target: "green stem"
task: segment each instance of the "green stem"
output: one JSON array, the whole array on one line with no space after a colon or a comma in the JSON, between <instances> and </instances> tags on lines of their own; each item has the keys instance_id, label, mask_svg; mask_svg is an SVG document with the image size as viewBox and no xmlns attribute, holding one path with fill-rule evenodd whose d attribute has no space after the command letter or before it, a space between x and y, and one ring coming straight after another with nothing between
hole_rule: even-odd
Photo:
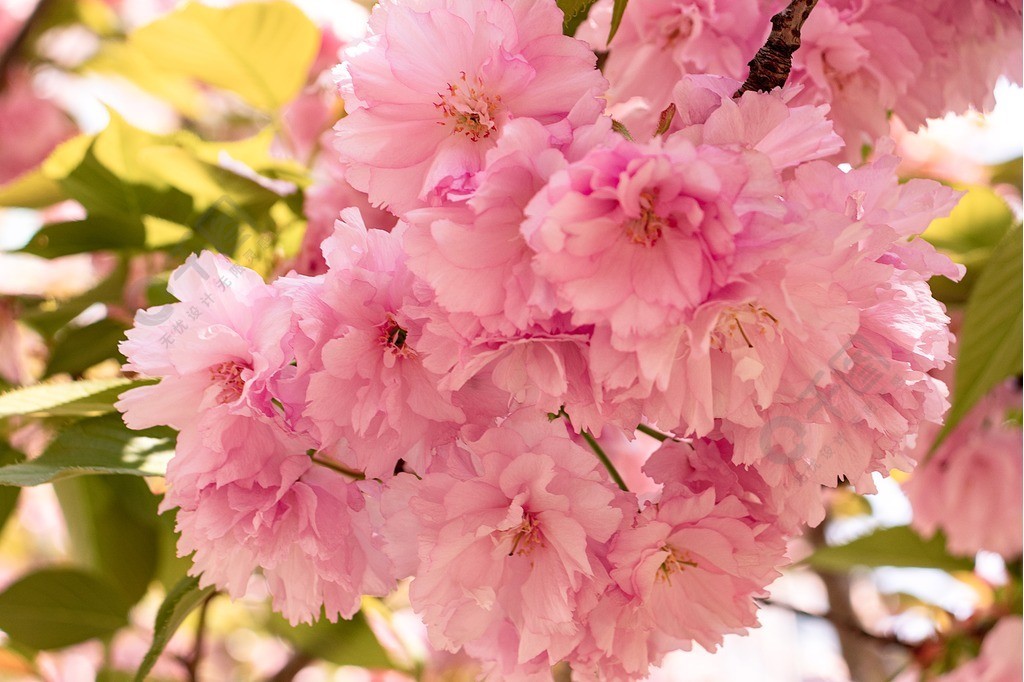
<instances>
[{"instance_id":1,"label":"green stem","mask_svg":"<svg viewBox=\"0 0 1024 682\"><path fill-rule=\"evenodd\" d=\"M695 448L692 442L667 434L658 431L644 424L638 424L636 430L649 436L659 441L664 442L668 440L678 443L682 443L694 450Z\"/></svg>"},{"instance_id":2,"label":"green stem","mask_svg":"<svg viewBox=\"0 0 1024 682\"><path fill-rule=\"evenodd\" d=\"M658 431L645 424L637 424L636 430L660 441L663 442L667 440L677 440L672 436L668 435Z\"/></svg>"},{"instance_id":3,"label":"green stem","mask_svg":"<svg viewBox=\"0 0 1024 682\"><path fill-rule=\"evenodd\" d=\"M594 437L585 429L582 433L583 437L594 451L598 458L608 471L611 477L621 490L628 492L628 488L621 476Z\"/></svg>"},{"instance_id":4,"label":"green stem","mask_svg":"<svg viewBox=\"0 0 1024 682\"><path fill-rule=\"evenodd\" d=\"M312 455L311 458L314 463L342 474L358 480L365 480L365 475L364 473L349 469L341 465L331 462L319 459Z\"/></svg>"}]
</instances>

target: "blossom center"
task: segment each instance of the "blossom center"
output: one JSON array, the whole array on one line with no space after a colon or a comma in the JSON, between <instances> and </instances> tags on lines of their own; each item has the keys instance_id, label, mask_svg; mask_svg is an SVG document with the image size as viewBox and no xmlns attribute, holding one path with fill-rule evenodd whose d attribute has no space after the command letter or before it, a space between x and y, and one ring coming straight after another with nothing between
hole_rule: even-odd
<instances>
[{"instance_id":1,"label":"blossom center","mask_svg":"<svg viewBox=\"0 0 1024 682\"><path fill-rule=\"evenodd\" d=\"M659 567L656 578L657 581L671 584L671 576L676 573L682 572L687 567L697 567L697 563L685 552L677 549L670 545L666 544L661 549L661 551L667 552L668 556Z\"/></svg>"},{"instance_id":2,"label":"blossom center","mask_svg":"<svg viewBox=\"0 0 1024 682\"><path fill-rule=\"evenodd\" d=\"M771 341L775 336L778 320L762 306L752 302L725 309L720 315L716 326L711 333L711 346L717 350L732 351L742 348L754 348L754 341Z\"/></svg>"},{"instance_id":3,"label":"blossom center","mask_svg":"<svg viewBox=\"0 0 1024 682\"><path fill-rule=\"evenodd\" d=\"M490 136L497 128L496 116L501 104L501 95L490 95L485 92L482 79L478 76L471 82L467 77L465 72L461 72L460 79L454 83L449 83L446 92L438 93L439 101L433 104L444 115L439 125L451 125L453 134L463 134L475 142Z\"/></svg>"},{"instance_id":4,"label":"blossom center","mask_svg":"<svg viewBox=\"0 0 1024 682\"><path fill-rule=\"evenodd\" d=\"M210 368L210 376L213 383L221 388L216 401L222 405L233 402L242 396L245 383L241 373L249 367L234 361L225 361Z\"/></svg>"},{"instance_id":5,"label":"blossom center","mask_svg":"<svg viewBox=\"0 0 1024 682\"><path fill-rule=\"evenodd\" d=\"M524 514L523 520L520 525L513 528L505 532L512 537L512 546L509 552L508 556L519 555L528 555L538 546L543 546L543 538L537 521L531 513Z\"/></svg>"},{"instance_id":6,"label":"blossom center","mask_svg":"<svg viewBox=\"0 0 1024 682\"><path fill-rule=\"evenodd\" d=\"M385 348L394 354L406 356L412 354L412 349L407 345L408 335L408 331L400 325L397 322L393 317L389 315L384 323L379 327L380 331L380 342Z\"/></svg>"},{"instance_id":7,"label":"blossom center","mask_svg":"<svg viewBox=\"0 0 1024 682\"><path fill-rule=\"evenodd\" d=\"M668 49L680 44L684 44L693 36L700 32L702 21L701 12L698 8L690 6L682 9L678 16L673 20L666 17L667 21L658 22L658 34L657 38L663 49Z\"/></svg>"},{"instance_id":8,"label":"blossom center","mask_svg":"<svg viewBox=\"0 0 1024 682\"><path fill-rule=\"evenodd\" d=\"M637 244L642 244L649 247L654 245L661 237L664 230L667 226L667 221L655 212L656 194L648 190L640 194L640 216L626 221L626 233L632 243Z\"/></svg>"}]
</instances>

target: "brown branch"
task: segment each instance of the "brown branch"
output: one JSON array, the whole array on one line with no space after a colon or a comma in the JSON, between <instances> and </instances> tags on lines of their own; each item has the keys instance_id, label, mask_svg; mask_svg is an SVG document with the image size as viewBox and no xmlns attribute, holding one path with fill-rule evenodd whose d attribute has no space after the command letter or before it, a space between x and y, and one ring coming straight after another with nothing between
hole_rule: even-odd
<instances>
[{"instance_id":1,"label":"brown branch","mask_svg":"<svg viewBox=\"0 0 1024 682\"><path fill-rule=\"evenodd\" d=\"M746 80L733 96L738 97L747 91L768 92L777 87L782 87L788 78L792 64L792 55L800 46L801 29L818 0L792 0L787 8L772 18L772 30L764 46L759 49L753 60L749 62L750 71Z\"/></svg>"},{"instance_id":2,"label":"brown branch","mask_svg":"<svg viewBox=\"0 0 1024 682\"><path fill-rule=\"evenodd\" d=\"M13 37L9 43L0 53L0 93L4 90L8 82L9 70L35 26L51 4L51 0L37 0L32 12L24 21L19 30Z\"/></svg>"},{"instance_id":3,"label":"brown branch","mask_svg":"<svg viewBox=\"0 0 1024 682\"><path fill-rule=\"evenodd\" d=\"M315 661L317 659L304 652L298 651L293 654L277 672L266 681L269 682L291 682L299 672Z\"/></svg>"},{"instance_id":4,"label":"brown branch","mask_svg":"<svg viewBox=\"0 0 1024 682\"><path fill-rule=\"evenodd\" d=\"M188 656L182 656L178 657L179 662L185 667L187 678L190 682L199 682L198 669L202 658L208 608L211 601L219 593L213 592L204 600L200 606L199 616L193 648Z\"/></svg>"},{"instance_id":5,"label":"brown branch","mask_svg":"<svg viewBox=\"0 0 1024 682\"><path fill-rule=\"evenodd\" d=\"M909 650L913 646L904 642L893 635L885 635L873 633L864 628L851 616L840 617L831 611L824 613L816 613L807 611L786 603L764 598L754 599L761 606L779 608L801 617L820 619L828 621L838 631L844 631L853 635L881 644L898 646Z\"/></svg>"}]
</instances>

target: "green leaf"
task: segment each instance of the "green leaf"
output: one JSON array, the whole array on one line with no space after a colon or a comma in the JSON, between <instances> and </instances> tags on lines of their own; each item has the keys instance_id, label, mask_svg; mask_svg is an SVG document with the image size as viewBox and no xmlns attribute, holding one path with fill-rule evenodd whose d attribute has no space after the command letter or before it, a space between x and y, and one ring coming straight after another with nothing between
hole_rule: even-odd
<instances>
[{"instance_id":1,"label":"green leaf","mask_svg":"<svg viewBox=\"0 0 1024 682\"><path fill-rule=\"evenodd\" d=\"M174 451L174 432L166 427L158 427L142 431L129 431L122 421L120 415L113 414L79 421L62 430L58 436L39 458L0 468L0 485L32 486L87 474L119 474L137 476L164 476L166 466Z\"/></svg>"},{"instance_id":2,"label":"green leaf","mask_svg":"<svg viewBox=\"0 0 1024 682\"><path fill-rule=\"evenodd\" d=\"M199 588L199 577L185 577L168 592L156 615L153 640L135 675L136 682L143 682L174 634L188 615L214 593L213 587Z\"/></svg>"},{"instance_id":3,"label":"green leaf","mask_svg":"<svg viewBox=\"0 0 1024 682\"><path fill-rule=\"evenodd\" d=\"M145 151L145 159L163 181L191 196L195 202L196 210L204 210L227 195L238 204L261 203L272 204L280 198L277 194L253 181L214 164L199 159L193 150L168 145L151 147Z\"/></svg>"},{"instance_id":4,"label":"green leaf","mask_svg":"<svg viewBox=\"0 0 1024 682\"><path fill-rule=\"evenodd\" d=\"M46 383L12 390L0 395L0 419L15 416L42 417L65 416L83 417L104 414L114 411L114 404L120 394L130 388L148 385L154 382L147 380L133 380L122 378Z\"/></svg>"},{"instance_id":5,"label":"green leaf","mask_svg":"<svg viewBox=\"0 0 1024 682\"><path fill-rule=\"evenodd\" d=\"M130 605L121 592L105 580L76 569L45 569L24 576L0 594L0 626L13 640L35 649L57 649L98 637L108 636L128 623L128 612Z\"/></svg>"},{"instance_id":6,"label":"green leaf","mask_svg":"<svg viewBox=\"0 0 1024 682\"><path fill-rule=\"evenodd\" d=\"M83 220L54 223L45 226L35 233L29 242L21 251L45 258L53 258L81 253L105 250L140 249L145 246L145 229L142 223L134 224L124 222L123 217L111 220L96 212L92 212Z\"/></svg>"},{"instance_id":7,"label":"green leaf","mask_svg":"<svg viewBox=\"0 0 1024 682\"><path fill-rule=\"evenodd\" d=\"M1024 186L1024 159L1019 157L990 167L991 173L990 183L994 186L1001 184L1011 184L1020 191Z\"/></svg>"},{"instance_id":8,"label":"green leaf","mask_svg":"<svg viewBox=\"0 0 1024 682\"><path fill-rule=\"evenodd\" d=\"M197 3L189 3L160 19L141 27L128 36L128 47L142 53L153 63L169 71L200 80L211 85L235 92L251 105L266 111L274 111L294 98L303 86L319 45L319 31L313 22L292 3L277 1L238 4L227 8L216 8Z\"/></svg>"},{"instance_id":9,"label":"green leaf","mask_svg":"<svg viewBox=\"0 0 1024 682\"><path fill-rule=\"evenodd\" d=\"M394 666L368 624L363 612L357 612L352 620L339 620L336 624L323 619L311 625L291 626L286 620L277 614L272 614L268 626L271 631L288 640L300 650L310 655L338 665L347 665L371 668L393 668Z\"/></svg>"},{"instance_id":10,"label":"green leaf","mask_svg":"<svg viewBox=\"0 0 1024 682\"><path fill-rule=\"evenodd\" d=\"M8 519L15 509L20 492L20 488L16 487L0 487L0 531L1 533ZM6 444L0 441L0 467L15 464L23 460L24 456Z\"/></svg>"},{"instance_id":11,"label":"green leaf","mask_svg":"<svg viewBox=\"0 0 1024 682\"><path fill-rule=\"evenodd\" d=\"M277 140L276 132L272 126L267 126L251 137L230 141L212 141L202 140L189 131L181 131L177 135L180 144L193 151L199 159L214 164L219 163L223 151L234 159L248 166L264 177L290 181L302 187L308 186L312 181L308 167L298 162L279 156L275 151Z\"/></svg>"},{"instance_id":12,"label":"green leaf","mask_svg":"<svg viewBox=\"0 0 1024 682\"><path fill-rule=\"evenodd\" d=\"M192 197L172 187L144 161L146 150L165 143L165 138L134 128L112 112L111 119L106 128L93 138L75 138L60 146L43 164L43 174L59 183L68 196L82 204L88 213L85 219L49 225L40 230L23 250L45 258L98 250L141 249L146 246L146 217L153 216L186 225L194 214Z\"/></svg>"},{"instance_id":13,"label":"green leaf","mask_svg":"<svg viewBox=\"0 0 1024 682\"><path fill-rule=\"evenodd\" d=\"M871 567L883 566L933 568L949 571L973 570L973 559L950 556L946 550L944 538L939 532L929 540L924 540L908 526L881 529L843 545L820 548L803 561L817 569L834 572L844 572L856 566Z\"/></svg>"},{"instance_id":14,"label":"green leaf","mask_svg":"<svg viewBox=\"0 0 1024 682\"><path fill-rule=\"evenodd\" d=\"M59 330L93 304L104 302L119 302L123 299L127 268L126 263L122 260L111 274L93 289L73 298L58 302L45 301L33 308L27 309L20 315L20 320L48 338L52 338Z\"/></svg>"},{"instance_id":15,"label":"green leaf","mask_svg":"<svg viewBox=\"0 0 1024 682\"><path fill-rule=\"evenodd\" d=\"M619 28L629 0L614 0L613 10L609 35L608 42L610 44Z\"/></svg>"},{"instance_id":16,"label":"green leaf","mask_svg":"<svg viewBox=\"0 0 1024 682\"><path fill-rule=\"evenodd\" d=\"M932 446L932 451L983 396L997 384L1008 377L1020 374L1022 370L1022 360L1024 291L1022 265L1022 228L1018 226L1008 233L996 248L995 252L973 290L965 312L956 367L952 406L942 430Z\"/></svg>"},{"instance_id":17,"label":"green leaf","mask_svg":"<svg viewBox=\"0 0 1024 682\"><path fill-rule=\"evenodd\" d=\"M967 192L948 217L934 220L922 236L957 262L966 266L967 272L961 282L953 282L943 277L933 278L930 283L936 297L947 303L961 303L965 302L998 243L1016 223L1016 218L1006 202L990 188L981 186L966 187Z\"/></svg>"},{"instance_id":18,"label":"green leaf","mask_svg":"<svg viewBox=\"0 0 1024 682\"><path fill-rule=\"evenodd\" d=\"M564 15L563 28L563 34L570 36L574 36L580 24L586 19L591 7L595 4L596 0L558 0L557 5L562 10Z\"/></svg>"},{"instance_id":19,"label":"green leaf","mask_svg":"<svg viewBox=\"0 0 1024 682\"><path fill-rule=\"evenodd\" d=\"M147 591L157 569L158 543L157 499L142 480L118 476L91 476L55 482L55 488L68 528L72 546L72 556L85 567L106 578L122 592L129 603L135 604Z\"/></svg>"},{"instance_id":20,"label":"green leaf","mask_svg":"<svg viewBox=\"0 0 1024 682\"><path fill-rule=\"evenodd\" d=\"M69 329L55 345L52 349L46 372L47 377L62 373L76 375L108 359L115 358L121 361L118 351L118 343L124 338L126 327L122 324L109 319L103 319L84 327Z\"/></svg>"},{"instance_id":21,"label":"green leaf","mask_svg":"<svg viewBox=\"0 0 1024 682\"><path fill-rule=\"evenodd\" d=\"M156 578L167 590L172 589L179 581L185 577L192 566L191 556L178 556L177 549L178 534L175 530L175 513L164 513L159 515L157 519L158 529L158 570Z\"/></svg>"}]
</instances>

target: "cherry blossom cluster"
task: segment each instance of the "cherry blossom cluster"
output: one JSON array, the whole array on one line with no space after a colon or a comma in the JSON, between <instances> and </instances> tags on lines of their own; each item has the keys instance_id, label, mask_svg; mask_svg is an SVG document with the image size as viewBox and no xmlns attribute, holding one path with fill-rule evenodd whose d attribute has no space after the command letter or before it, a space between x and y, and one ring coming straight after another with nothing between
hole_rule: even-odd
<instances>
[{"instance_id":1,"label":"cherry blossom cluster","mask_svg":"<svg viewBox=\"0 0 1024 682\"><path fill-rule=\"evenodd\" d=\"M948 390L932 373L950 361L948 319L926 284L931 276L961 277L963 271L916 236L955 205L959 193L928 180L898 181L890 148L880 141L871 161L845 172L834 164L856 127L830 115L817 75L838 78L830 60L807 57L792 87L736 97L738 72L766 33L768 3L632 2L603 76L587 43L562 35L562 15L553 0L384 0L373 10L365 39L349 47L335 76L348 113L338 125L319 217L334 200L348 204L322 244L318 274L289 273L270 281L212 252L193 256L171 275L169 290L180 302L141 312L122 347L129 371L161 381L126 392L119 405L130 428L169 425L180 432L163 507L177 510L181 554L191 553L202 580L239 597L255 570L265 575L275 607L293 622L352 617L363 595L386 595L405 579L434 646L475 656L496 680L550 679L550 666L568 660L577 679L637 679L674 648L716 648L724 635L757 626L756 603L787 560L786 540L824 517L821 488L847 481L870 492L872 473L910 467L918 433L943 419ZM604 110L641 98L656 124L625 135ZM903 17L905 3L830 3L822 13ZM639 462L620 453L633 438L650 442ZM878 84L849 76L851 102ZM648 54L660 41L678 47L667 57ZM863 106L888 107L881 88ZM909 105L908 81L893 95ZM854 50L855 73L870 69ZM823 27L821 40L847 40Z\"/></svg>"},{"instance_id":2,"label":"cherry blossom cluster","mask_svg":"<svg viewBox=\"0 0 1024 682\"><path fill-rule=\"evenodd\" d=\"M796 104L829 104L835 129L847 143L842 159L861 162L863 149L889 133L893 116L914 131L928 119L973 109L990 110L994 104L993 88L1000 76L1022 82L1022 5L1016 0L820 0L802 28L801 46L793 56L793 69L789 82L794 86ZM608 95L613 114L637 132L653 132L660 112L671 101L673 84L685 74L713 73L739 79L746 77L748 61L768 36L771 17L788 5L787 0L631 0L611 45L607 44L613 0L599 0L578 33L597 50L609 50L604 72L612 83Z\"/></svg>"}]
</instances>

